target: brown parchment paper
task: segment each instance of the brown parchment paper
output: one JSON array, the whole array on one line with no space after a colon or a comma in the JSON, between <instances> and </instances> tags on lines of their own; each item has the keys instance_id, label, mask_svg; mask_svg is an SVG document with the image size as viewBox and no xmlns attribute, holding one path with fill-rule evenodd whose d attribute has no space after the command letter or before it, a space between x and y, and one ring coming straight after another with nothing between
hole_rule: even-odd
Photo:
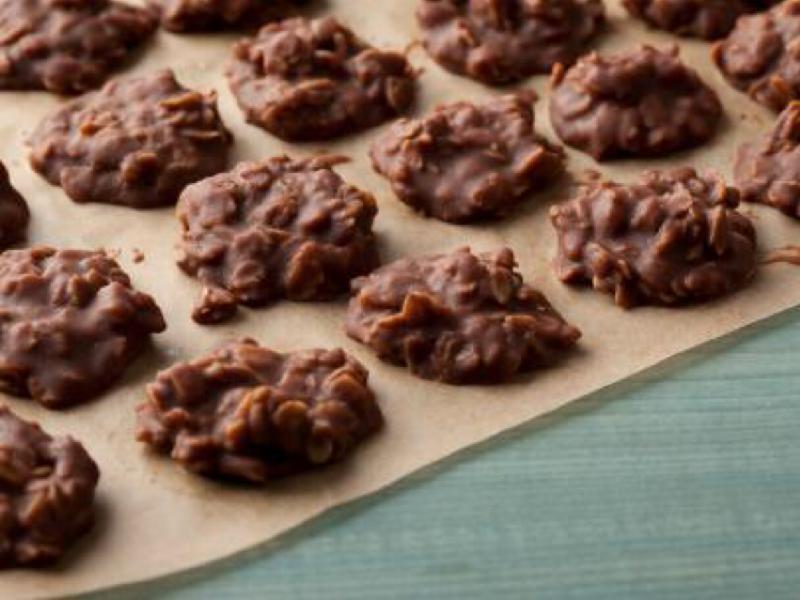
<instances>
[{"instance_id":1,"label":"brown parchment paper","mask_svg":"<svg viewBox=\"0 0 800 600\"><path fill-rule=\"evenodd\" d=\"M199 327L190 320L189 309L201 286L181 274L173 262L177 226L171 209L144 212L102 205L76 205L29 170L23 138L60 100L47 93L0 93L0 156L32 208L31 242L77 247L121 248L121 259L137 285L157 298L170 328L111 391L93 403L62 413L50 412L22 399L6 399L22 416L39 420L50 432L71 434L82 440L101 466L98 526L56 570L8 571L0 574L0 597L7 599L62 596L157 577L212 561L260 543L334 506L375 491L446 455L552 410L697 345L800 303L800 279L796 270L782 264L764 268L750 288L724 301L682 310L647 308L626 312L615 307L609 297L567 288L556 281L549 267L555 239L547 218L547 205L563 197L566 185L533 198L522 210L497 225L455 226L417 216L393 197L387 184L370 170L366 149L381 128L331 144L290 146L243 122L221 74L234 35L177 36L161 32L127 71L140 72L171 65L182 82L191 87L218 90L223 118L236 136L235 159L255 159L282 152L303 155L324 150L345 153L354 160L338 169L352 182L376 193L381 208L376 226L384 260L449 249L465 243L482 250L508 243L516 252L523 274L547 294L558 309L584 332L580 350L554 370L542 371L500 387L450 387L416 379L404 370L382 364L364 348L345 337L341 328L345 303L313 304L279 303L267 309L244 312L243 318L223 327ZM365 362L386 417L387 427L345 462L332 468L258 489L224 486L188 474L166 459L152 455L133 440L133 409L156 370L211 349L225 338L247 335L278 349L341 345ZM713 143L662 162L625 161L601 166L606 174L624 181L636 177L644 168L682 164L716 168L729 178L734 147L769 127L775 117L730 88L710 64L707 43L681 40L682 55L720 93L728 115ZM321 0L321 10L336 14L375 45L405 48L415 37L414 0ZM424 68L416 113L421 114L440 101L482 98L499 92L443 72L418 49L411 52L414 64ZM617 0L608 0L612 27L597 45L605 50L644 41L667 45L678 38L650 31L626 18ZM798 238L798 226L770 209L746 206L755 218L763 250L787 244ZM596 165L586 157L570 151L569 170L576 174ZM539 101L539 127L552 137L543 101ZM529 83L546 97L547 79L539 76ZM146 259L138 265L131 260L134 247L143 250Z\"/></svg>"}]
</instances>

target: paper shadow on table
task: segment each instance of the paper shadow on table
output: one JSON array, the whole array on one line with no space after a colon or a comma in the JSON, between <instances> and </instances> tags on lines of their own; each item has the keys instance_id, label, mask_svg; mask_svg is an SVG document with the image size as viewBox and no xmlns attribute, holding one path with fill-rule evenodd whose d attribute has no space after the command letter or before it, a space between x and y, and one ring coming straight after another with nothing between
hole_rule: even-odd
<instances>
[{"instance_id":1,"label":"paper shadow on table","mask_svg":"<svg viewBox=\"0 0 800 600\"><path fill-rule=\"evenodd\" d=\"M421 483L430 481L440 473L498 446L544 430L556 427L568 419L591 413L618 397L628 395L653 382L664 379L677 372L712 360L745 339L757 337L800 321L800 307L795 307L771 318L744 328L669 359L628 379L611 385L551 413L502 433L487 440L471 446L428 466L378 492L334 508L272 540L231 556L200 567L165 577L80 596L85 599L126 600L143 597L143 593L157 582L162 593L177 590L185 586L213 579L224 571L260 560L273 553L296 545L308 537L315 535L331 525L349 518L381 502L388 497L404 493Z\"/></svg>"}]
</instances>

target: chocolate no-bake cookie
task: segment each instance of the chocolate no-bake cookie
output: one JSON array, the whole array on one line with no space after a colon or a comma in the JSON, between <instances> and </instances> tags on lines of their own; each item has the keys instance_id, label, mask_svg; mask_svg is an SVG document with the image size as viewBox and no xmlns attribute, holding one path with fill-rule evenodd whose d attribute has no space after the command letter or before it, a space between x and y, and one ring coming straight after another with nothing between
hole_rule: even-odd
<instances>
[{"instance_id":1,"label":"chocolate no-bake cookie","mask_svg":"<svg viewBox=\"0 0 800 600\"><path fill-rule=\"evenodd\" d=\"M790 216L800 219L800 101L792 101L781 114L770 132L759 139L742 145L737 152L735 167L735 182L740 189L743 201L762 203L771 206Z\"/></svg>"},{"instance_id":2,"label":"chocolate no-bake cookie","mask_svg":"<svg viewBox=\"0 0 800 600\"><path fill-rule=\"evenodd\" d=\"M550 363L563 351L573 346L580 336L579 330L568 324L552 307L543 294L523 282L515 267L514 254L507 248L488 254L473 254L468 247L447 254L397 260L354 282L354 294L348 308L346 331L353 338L366 344L384 361L408 367L418 377L456 384L505 382L517 373Z\"/></svg>"},{"instance_id":3,"label":"chocolate no-bake cookie","mask_svg":"<svg viewBox=\"0 0 800 600\"><path fill-rule=\"evenodd\" d=\"M0 404L0 568L37 566L51 563L59 559L73 542L92 527L94 516L93 499L99 475L98 467L80 443L67 436L53 438L42 430L37 424L20 419L5 406Z\"/></svg>"},{"instance_id":4,"label":"chocolate no-bake cookie","mask_svg":"<svg viewBox=\"0 0 800 600\"><path fill-rule=\"evenodd\" d=\"M102 252L35 247L23 250L8 250L0 254L0 390L11 394L30 397L49 408L60 408L90 399L108 387L144 348L151 334L166 329L161 312L151 297L134 289L128 277L115 261Z\"/></svg>"},{"instance_id":5,"label":"chocolate no-bake cookie","mask_svg":"<svg viewBox=\"0 0 800 600\"><path fill-rule=\"evenodd\" d=\"M693 169L683 168L665 172L651 171L644 174L637 184L628 185L596 180L581 187L573 199L551 209L551 218L559 239L555 269L559 278L566 283L591 285L599 291L613 294L617 304L627 308L642 304L673 305L704 301L730 293L750 280L756 268L756 233L750 220L737 211L739 193L714 174L698 175Z\"/></svg>"},{"instance_id":6,"label":"chocolate no-bake cookie","mask_svg":"<svg viewBox=\"0 0 800 600\"><path fill-rule=\"evenodd\" d=\"M448 70L492 85L511 83L535 74L548 73L555 64L572 64L584 51L589 41L601 30L605 23L605 13L602 0L421 0L417 13L424 45L431 57Z\"/></svg>"},{"instance_id":7,"label":"chocolate no-bake cookie","mask_svg":"<svg viewBox=\"0 0 800 600\"><path fill-rule=\"evenodd\" d=\"M712 57L730 84L747 93L756 101L776 111L781 111L792 99L800 99L800 10L800 0L786 0L767 12L741 17L728 38L717 43L712 50Z\"/></svg>"},{"instance_id":8,"label":"chocolate no-bake cookie","mask_svg":"<svg viewBox=\"0 0 800 600\"><path fill-rule=\"evenodd\" d=\"M382 424L381 412L367 383L369 373L360 363L340 349L328 350L317 349L280 353L260 346L252 340L246 339L228 344L209 355L190 362L179 363L160 373L147 390L148 400L138 407L137 439L170 456L189 470L206 476L249 481L256 483L304 471L340 460Z\"/></svg>"},{"instance_id":9,"label":"chocolate no-bake cookie","mask_svg":"<svg viewBox=\"0 0 800 600\"><path fill-rule=\"evenodd\" d=\"M744 14L766 9L780 0L623 0L623 4L630 14L644 21L653 27L675 33L682 36L696 37L711 40L726 36L733 28L738 18Z\"/></svg>"},{"instance_id":10,"label":"chocolate no-bake cookie","mask_svg":"<svg viewBox=\"0 0 800 600\"><path fill-rule=\"evenodd\" d=\"M305 0L148 0L149 4L160 14L162 27L170 31L180 33L218 31L233 29L256 29L265 23L290 16L298 5L305 3Z\"/></svg>"},{"instance_id":11,"label":"chocolate no-bake cookie","mask_svg":"<svg viewBox=\"0 0 800 600\"><path fill-rule=\"evenodd\" d=\"M182 231L180 266L186 273L198 277L207 288L193 315L198 322L218 322L232 315L238 303L255 307L279 298L304 301L329 299L346 291L352 278L369 272L378 262L372 224L378 208L373 196L346 183L331 167L343 159L329 156L296 161L284 156L253 163L242 163L230 172L217 175L188 187L181 196L177 209Z\"/></svg>"},{"instance_id":12,"label":"chocolate no-bake cookie","mask_svg":"<svg viewBox=\"0 0 800 600\"><path fill-rule=\"evenodd\" d=\"M426 118L400 120L372 145L370 154L374 168L389 180L398 198L415 209L445 221L462 222L484 219L505 214L518 204L526 194L544 185L562 172L565 156L560 147L553 145L535 132L531 95L518 94L495 98L479 105L463 102L439 106Z\"/></svg>"},{"instance_id":13,"label":"chocolate no-bake cookie","mask_svg":"<svg viewBox=\"0 0 800 600\"><path fill-rule=\"evenodd\" d=\"M8 172L4 165L0 161L0 251L26 238L26 230L30 216L28 206L25 200L17 190L12 186Z\"/></svg>"},{"instance_id":14,"label":"chocolate no-bake cookie","mask_svg":"<svg viewBox=\"0 0 800 600\"><path fill-rule=\"evenodd\" d=\"M588 54L567 71L557 67L554 71L550 104L550 115L555 131L565 143L588 153L598 160L622 157L650 157L659 156L701 144L713 135L722 114L722 106L715 92L703 82L695 71L685 66L679 59L677 46L662 51L649 46L641 46L632 50L608 55Z\"/></svg>"},{"instance_id":15,"label":"chocolate no-bake cookie","mask_svg":"<svg viewBox=\"0 0 800 600\"><path fill-rule=\"evenodd\" d=\"M277 136L289 140L317 140L328 139L374 126L393 118L407 109L414 100L416 75L403 53L379 50L366 44L333 17L312 20L290 19L265 25L255 37L240 41L233 47L233 56L225 72L234 95L248 122L258 125Z\"/></svg>"},{"instance_id":16,"label":"chocolate no-bake cookie","mask_svg":"<svg viewBox=\"0 0 800 600\"><path fill-rule=\"evenodd\" d=\"M147 75L118 78L108 83L101 89L70 101L40 123L28 140L31 147L30 160L32 167L54 185L59 185L75 202L96 202L123 205L136 208L150 208L173 204L186 185L225 169L232 138L219 117L214 93L206 95L181 87L170 70L163 70Z\"/></svg>"},{"instance_id":17,"label":"chocolate no-bake cookie","mask_svg":"<svg viewBox=\"0 0 800 600\"><path fill-rule=\"evenodd\" d=\"M136 48L156 30L158 20L151 11L121 3L104 0L3 0L0 4L0 89L44 89L63 94L79 93L98 87L126 58Z\"/></svg>"}]
</instances>

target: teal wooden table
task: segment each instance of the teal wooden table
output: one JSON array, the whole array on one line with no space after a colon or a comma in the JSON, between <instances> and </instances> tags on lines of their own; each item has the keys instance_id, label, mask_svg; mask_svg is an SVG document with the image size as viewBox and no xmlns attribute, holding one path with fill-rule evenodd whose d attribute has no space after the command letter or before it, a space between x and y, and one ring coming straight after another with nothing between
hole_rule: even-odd
<instances>
[{"instance_id":1,"label":"teal wooden table","mask_svg":"<svg viewBox=\"0 0 800 600\"><path fill-rule=\"evenodd\" d=\"M260 550L199 572L92 597L113 600L152 598L175 600L204 599L352 599L487 598L602 599L649 598L800 599L800 311L793 311L748 331L693 352L665 366L588 399L410 478L384 493L336 511Z\"/></svg>"}]
</instances>

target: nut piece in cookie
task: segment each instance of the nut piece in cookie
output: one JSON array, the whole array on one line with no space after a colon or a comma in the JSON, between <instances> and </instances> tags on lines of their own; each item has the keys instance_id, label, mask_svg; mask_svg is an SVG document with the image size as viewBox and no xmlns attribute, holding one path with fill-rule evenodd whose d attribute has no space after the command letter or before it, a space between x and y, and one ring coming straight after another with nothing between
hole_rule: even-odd
<instances>
[{"instance_id":1,"label":"nut piece in cookie","mask_svg":"<svg viewBox=\"0 0 800 600\"><path fill-rule=\"evenodd\" d=\"M330 299L347 291L352 278L370 272L378 263L372 224L377 212L377 205L373 196L346 183L331 167L343 159L329 156L296 161L285 156L252 163L242 163L233 170L204 180L188 187L181 196L176 210L182 229L179 264L183 271L198 278L207 288L193 316L197 321L207 323L232 317L236 303L259 306L280 298L302 301Z\"/></svg>"},{"instance_id":2,"label":"nut piece in cookie","mask_svg":"<svg viewBox=\"0 0 800 600\"><path fill-rule=\"evenodd\" d=\"M2 162L0 162L0 250L4 250L16 242L24 240L26 236L26 230L30 217L28 206L21 194L12 186L8 172Z\"/></svg>"},{"instance_id":3,"label":"nut piece in cookie","mask_svg":"<svg viewBox=\"0 0 800 600\"><path fill-rule=\"evenodd\" d=\"M134 289L128 277L115 261L102 252L35 247L23 250L8 250L0 254L0 389L11 394L32 398L48 408L61 408L88 400L105 390L144 349L152 334L162 331L166 328L161 312L151 297Z\"/></svg>"},{"instance_id":4,"label":"nut piece in cookie","mask_svg":"<svg viewBox=\"0 0 800 600\"><path fill-rule=\"evenodd\" d=\"M397 122L373 144L370 153L374 169L386 177L400 200L423 213L445 221L464 222L491 218L505 214L518 205L527 194L546 185L563 171L564 154L561 148L551 144L535 131L531 95L517 94L496 98L479 105L463 102L439 106L427 117L420 119L404 119Z\"/></svg>"},{"instance_id":5,"label":"nut piece in cookie","mask_svg":"<svg viewBox=\"0 0 800 600\"><path fill-rule=\"evenodd\" d=\"M160 14L162 26L167 30L178 33L203 32L244 29L254 29L268 22L288 17L305 0L148 0L149 4Z\"/></svg>"},{"instance_id":6,"label":"nut piece in cookie","mask_svg":"<svg viewBox=\"0 0 800 600\"><path fill-rule=\"evenodd\" d=\"M496 383L506 381L516 374L551 363L565 350L573 346L581 333L563 320L541 293L523 282L515 267L513 252L508 247L490 254L473 254L469 248L462 248L448 254L402 259L387 265L354 282L354 294L348 308L346 327L347 334L370 347L382 360L407 367L418 377L455 384Z\"/></svg>"},{"instance_id":7,"label":"nut piece in cookie","mask_svg":"<svg viewBox=\"0 0 800 600\"><path fill-rule=\"evenodd\" d=\"M778 118L771 131L756 141L743 144L738 150L736 158L735 175L736 184L741 190L742 199L749 202L757 202L771 206L792 217L800 219L800 101L792 101Z\"/></svg>"},{"instance_id":8,"label":"nut piece in cookie","mask_svg":"<svg viewBox=\"0 0 800 600\"><path fill-rule=\"evenodd\" d=\"M693 37L711 40L726 36L733 28L738 17L744 14L766 9L780 0L623 0L623 4L631 15L644 21L652 27L672 32L682 36Z\"/></svg>"},{"instance_id":9,"label":"nut piece in cookie","mask_svg":"<svg viewBox=\"0 0 800 600\"><path fill-rule=\"evenodd\" d=\"M94 495L99 476L98 467L81 444L70 437L52 437L43 431L37 424L20 419L5 406L0 404L0 568L29 567L51 564L61 558L70 545L91 528L94 518Z\"/></svg>"},{"instance_id":10,"label":"nut piece in cookie","mask_svg":"<svg viewBox=\"0 0 800 600\"><path fill-rule=\"evenodd\" d=\"M754 100L775 111L781 111L792 99L800 99L800 23L800 0L786 0L765 13L745 16L739 19L735 27L728 38L717 43L712 50L712 58L731 85L745 92Z\"/></svg>"},{"instance_id":11,"label":"nut piece in cookie","mask_svg":"<svg viewBox=\"0 0 800 600\"><path fill-rule=\"evenodd\" d=\"M512 83L535 74L549 73L554 64L572 64L585 50L587 45L605 25L605 13L602 0L421 0L416 14L421 29L424 46L433 59L450 71L493 85Z\"/></svg>"},{"instance_id":12,"label":"nut piece in cookie","mask_svg":"<svg viewBox=\"0 0 800 600\"><path fill-rule=\"evenodd\" d=\"M102 0L3 0L0 4L0 89L47 90L61 94L76 94L98 87L138 47L154 32L157 26L157 19L152 12L127 4Z\"/></svg>"},{"instance_id":13,"label":"nut piece in cookie","mask_svg":"<svg viewBox=\"0 0 800 600\"><path fill-rule=\"evenodd\" d=\"M77 202L96 202L122 205L142 209L174 204L185 185L226 169L232 137L218 116L215 93L204 94L181 87L170 70L162 70L143 76L120 77L106 84L100 91L92 92L68 102L42 121L28 140L31 166L51 183L62 187L67 195Z\"/></svg>"},{"instance_id":14,"label":"nut piece in cookie","mask_svg":"<svg viewBox=\"0 0 800 600\"><path fill-rule=\"evenodd\" d=\"M340 460L358 444L382 426L382 414L367 383L369 373L360 363L340 349L328 350L317 349L280 353L260 346L253 340L246 339L228 344L206 356L189 362L179 363L160 373L147 390L148 400L138 407L137 439L166 454L189 470L208 477L243 480L256 483L308 470Z\"/></svg>"},{"instance_id":15,"label":"nut piece in cookie","mask_svg":"<svg viewBox=\"0 0 800 600\"><path fill-rule=\"evenodd\" d=\"M698 175L693 169L683 168L665 172L647 171L638 183L632 185L596 180L581 187L573 199L551 209L551 218L559 239L555 269L557 276L566 283L593 286L596 290L614 295L617 304L627 308L642 304L675 305L700 302L728 294L746 284L753 276L756 266L756 233L750 220L736 210L739 200L738 190L729 187L715 174Z\"/></svg>"},{"instance_id":16,"label":"nut piece in cookie","mask_svg":"<svg viewBox=\"0 0 800 600\"><path fill-rule=\"evenodd\" d=\"M695 71L685 66L679 59L677 45L664 51L648 46L641 47L615 54L605 55L594 53L585 56L566 72L558 67L554 70L550 108L551 121L557 134L565 143L589 154L598 160L626 157L656 157L702 144L713 135L722 114L722 106L715 92L703 82Z\"/></svg>"},{"instance_id":17,"label":"nut piece in cookie","mask_svg":"<svg viewBox=\"0 0 800 600\"><path fill-rule=\"evenodd\" d=\"M235 45L226 73L232 91L247 120L286 140L324 140L359 131L392 119L407 109L415 99L416 75L403 53L379 50L368 45L333 17L312 20L290 19L265 25L255 37L242 40Z\"/></svg>"}]
</instances>

